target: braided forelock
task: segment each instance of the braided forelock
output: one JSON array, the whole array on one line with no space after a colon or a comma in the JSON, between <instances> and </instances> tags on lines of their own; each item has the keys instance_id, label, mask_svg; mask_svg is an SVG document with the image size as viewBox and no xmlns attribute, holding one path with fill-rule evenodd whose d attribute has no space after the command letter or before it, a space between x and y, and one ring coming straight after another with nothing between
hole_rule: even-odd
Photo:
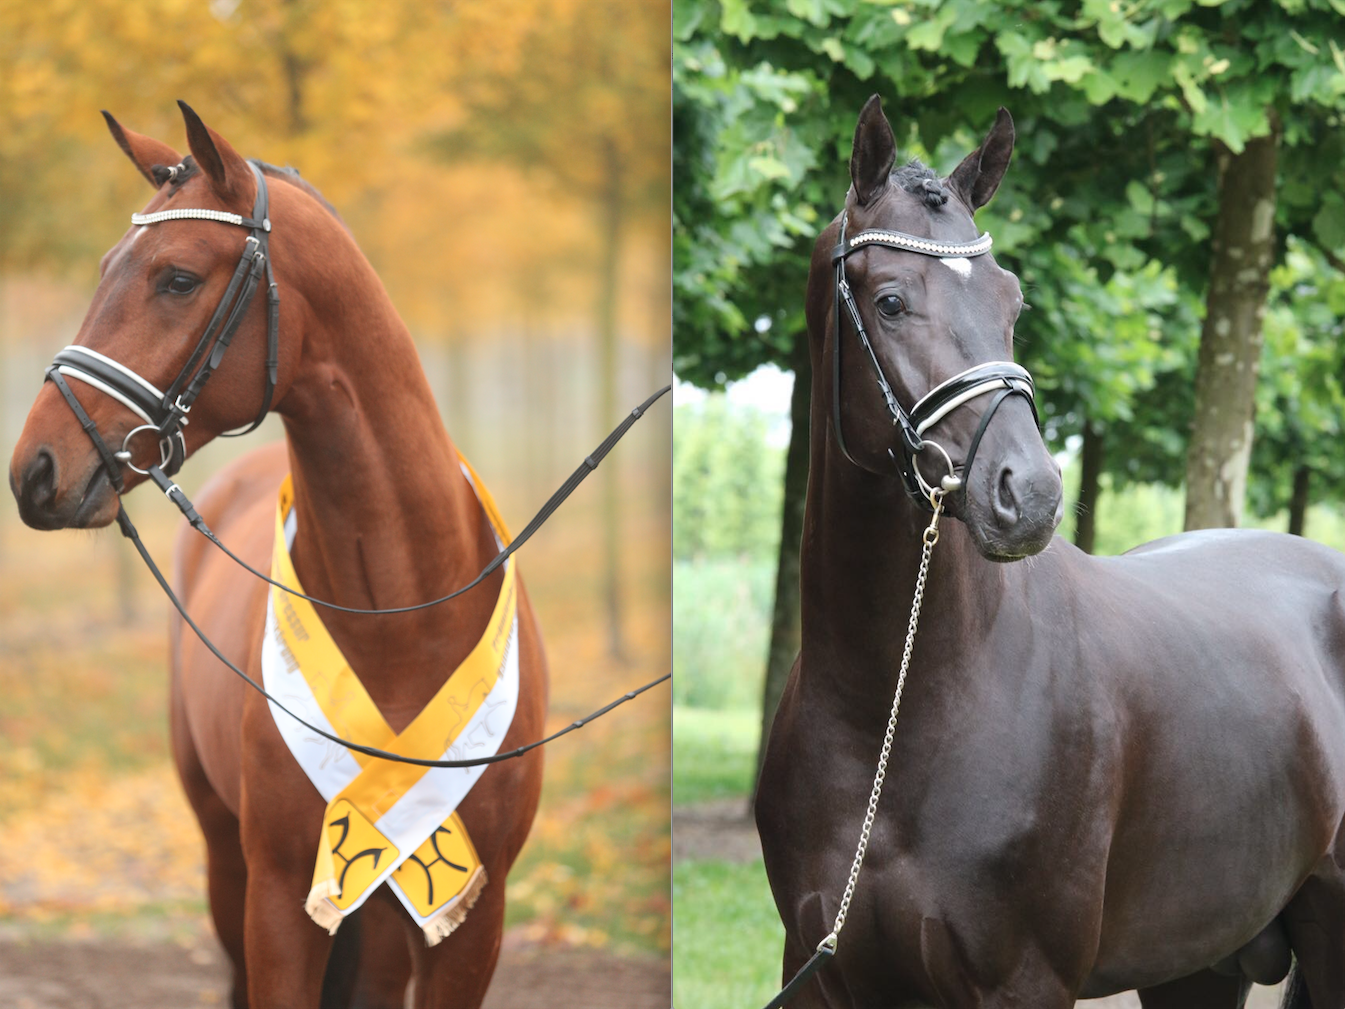
<instances>
[{"instance_id":1,"label":"braided forelock","mask_svg":"<svg viewBox=\"0 0 1345 1009\"><path fill-rule=\"evenodd\" d=\"M935 171L913 157L908 163L897 169L891 175L892 180L906 191L921 198L929 208L937 210L946 204L950 196Z\"/></svg>"}]
</instances>

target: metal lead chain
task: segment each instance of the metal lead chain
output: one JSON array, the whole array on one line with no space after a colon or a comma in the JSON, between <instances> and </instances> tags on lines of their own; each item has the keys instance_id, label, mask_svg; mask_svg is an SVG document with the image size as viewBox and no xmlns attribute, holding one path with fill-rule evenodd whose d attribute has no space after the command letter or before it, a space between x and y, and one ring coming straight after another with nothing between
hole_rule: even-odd
<instances>
[{"instance_id":1,"label":"metal lead chain","mask_svg":"<svg viewBox=\"0 0 1345 1009\"><path fill-rule=\"evenodd\" d=\"M930 491L929 496L933 511L928 527L924 530L922 555L917 577L905 644L890 714L860 837L845 890L831 931L817 946L818 950L835 951L839 934L843 928L869 842L893 744L896 724L904 687L911 659L932 551L939 538L939 522L943 505L944 491L935 487Z\"/></svg>"}]
</instances>

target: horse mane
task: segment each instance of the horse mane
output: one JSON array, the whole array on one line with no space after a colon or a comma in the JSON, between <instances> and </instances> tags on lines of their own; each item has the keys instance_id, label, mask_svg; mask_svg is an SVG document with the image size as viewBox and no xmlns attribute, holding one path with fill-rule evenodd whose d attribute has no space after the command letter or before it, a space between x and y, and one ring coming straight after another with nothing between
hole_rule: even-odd
<instances>
[{"instance_id":1,"label":"horse mane","mask_svg":"<svg viewBox=\"0 0 1345 1009\"><path fill-rule=\"evenodd\" d=\"M302 177L298 169L292 166L281 167L258 159L248 159L254 164L267 176L280 179L289 183L312 197L349 233L350 229L340 214L315 186ZM187 155L181 163L181 169L173 178L173 191L201 172L193 156ZM161 185L170 178L170 166L155 165L150 169L157 184Z\"/></svg>"},{"instance_id":2,"label":"horse mane","mask_svg":"<svg viewBox=\"0 0 1345 1009\"><path fill-rule=\"evenodd\" d=\"M282 167L256 159L251 159L265 175L282 179L295 186L313 198L344 228L349 232L349 228L340 214L315 186L301 176L298 169L292 166Z\"/></svg>"},{"instance_id":3,"label":"horse mane","mask_svg":"<svg viewBox=\"0 0 1345 1009\"><path fill-rule=\"evenodd\" d=\"M937 173L917 159L913 158L890 174L890 179L906 191L922 198L928 207L936 210L941 208L947 202L949 195Z\"/></svg>"}]
</instances>

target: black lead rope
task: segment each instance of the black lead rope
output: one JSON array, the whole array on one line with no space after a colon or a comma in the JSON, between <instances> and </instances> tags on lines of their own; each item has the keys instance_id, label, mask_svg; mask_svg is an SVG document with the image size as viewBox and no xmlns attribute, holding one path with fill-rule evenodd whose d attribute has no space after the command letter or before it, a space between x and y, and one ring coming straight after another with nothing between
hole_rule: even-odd
<instances>
[{"instance_id":1,"label":"black lead rope","mask_svg":"<svg viewBox=\"0 0 1345 1009\"><path fill-rule=\"evenodd\" d=\"M669 672L627 693L548 736L509 751L485 757L459 760L433 760L413 758L346 740L299 717L221 652L196 624L145 547L121 501L116 519L122 534L128 538L178 613L210 652L230 670L280 710L306 728L353 751L384 760L433 768L466 768L511 760L580 728L657 685L672 678ZM386 610L351 609L310 597L261 574L228 550L208 527L185 494L158 466L150 466L148 473L189 522L239 564L273 586L330 608L355 613L397 613L423 609L446 601L471 589L506 561L561 505L652 404L672 389L667 385L631 412L585 460L546 503L520 535L505 548L470 583L444 597L418 605Z\"/></svg>"},{"instance_id":2,"label":"black lead rope","mask_svg":"<svg viewBox=\"0 0 1345 1009\"><path fill-rule=\"evenodd\" d=\"M804 985L835 953L835 946L823 946L818 948L804 965L775 997L763 1009L782 1009L797 995Z\"/></svg>"},{"instance_id":3,"label":"black lead rope","mask_svg":"<svg viewBox=\"0 0 1345 1009\"><path fill-rule=\"evenodd\" d=\"M331 741L368 756L396 762L434 768L465 768L495 763L515 758L583 726L671 677L669 672L636 689L625 694L599 709L544 738L506 752L479 758L460 760L432 760L413 758L352 742L317 727L293 712L223 654L198 627L174 592L143 544L138 533L123 506L119 506L117 522L123 534L130 540L164 592L183 619L212 654L274 706L308 729Z\"/></svg>"},{"instance_id":4,"label":"black lead rope","mask_svg":"<svg viewBox=\"0 0 1345 1009\"><path fill-rule=\"evenodd\" d=\"M634 424L663 396L671 390L670 384L657 391L639 406L633 409L596 449L582 461L576 469L548 500L517 537L488 563L478 575L468 583L444 596L420 604L384 609L367 609L348 607L313 597L273 579L247 563L227 547L194 509L190 501L177 485L156 466L149 467L149 475L186 517L190 524L235 562L258 578L294 596L336 611L362 615L407 613L431 607L453 599L478 585L508 560L550 517L599 464Z\"/></svg>"}]
</instances>

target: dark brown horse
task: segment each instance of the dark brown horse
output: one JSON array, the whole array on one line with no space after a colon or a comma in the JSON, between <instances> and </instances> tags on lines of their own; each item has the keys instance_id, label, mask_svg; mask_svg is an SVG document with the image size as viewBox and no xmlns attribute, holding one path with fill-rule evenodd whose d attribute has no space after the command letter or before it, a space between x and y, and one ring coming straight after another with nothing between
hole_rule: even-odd
<instances>
[{"instance_id":1,"label":"dark brown horse","mask_svg":"<svg viewBox=\"0 0 1345 1009\"><path fill-rule=\"evenodd\" d=\"M281 299L279 362L273 408L283 417L287 443L257 449L217 475L196 503L217 534L255 567L268 568L274 535L277 487L292 472L298 521L292 560L307 592L352 607L383 609L422 602L464 585L498 552L492 529L455 456L407 331L373 270L336 214L295 174L264 166L270 197L270 256ZM479 1006L501 947L506 876L534 820L542 778L542 751L489 767L459 807L490 880L460 929L432 948L384 886L332 937L304 913L325 802L293 758L264 702L173 621L171 729L175 762L206 837L211 914L234 967L233 1005L260 1007L335 1005L401 1006L411 977L416 1006ZM237 264L246 237L229 224L194 219L131 229L102 260L102 279L75 343L119 361L164 390L180 372ZM322 619L393 731L401 732L472 648L492 612L502 577L498 571L479 588L432 609L397 615L361 616L325 611ZM55 386L48 382L37 397L13 456L9 477L25 522L41 529L106 526L117 514L118 500L103 463ZM145 212L187 207L251 214L259 187L247 162L184 106L191 158L108 121L120 146L156 191ZM267 587L185 528L178 550L177 591L206 634L257 680ZM228 356L194 405L185 431L187 452L253 419L261 405L268 326L263 298L248 310ZM546 664L531 607L519 591L520 697L503 750L531 741L542 734L547 700ZM142 421L123 404L87 385L70 382L98 428L113 446Z\"/></svg>"},{"instance_id":2,"label":"dark brown horse","mask_svg":"<svg viewBox=\"0 0 1345 1009\"><path fill-rule=\"evenodd\" d=\"M1226 529L1172 536L1113 559L1089 557L1053 534L1063 492L1024 396L1010 396L988 426L964 488L947 497L951 516L936 547L887 780L839 951L803 988L798 1006L1070 1007L1076 999L1138 988L1145 1007L1241 1007L1251 978L1274 982L1298 958L1289 998L1296 1009L1345 1007L1345 556L1297 537ZM837 331L832 259L840 218L818 239L806 298L814 379L809 483L802 560L802 648L774 722L755 809L770 881L786 931L784 975L790 978L831 929L860 832L896 681L927 515L906 492L888 453L898 435L848 317ZM985 254L956 262L875 245L848 256L846 275L881 368L908 407L945 378L984 362L1009 360L1021 298L1017 280ZM845 212L852 233L877 228L958 244L977 238L971 215L993 195L1010 160L1014 127L1003 110L984 143L945 180L913 166L893 172L894 136L875 97L858 119ZM984 396L950 413L931 430L958 464L989 401ZM841 346L840 404L835 404L830 365ZM919 457L927 476L944 472L932 452ZM838 447L832 406L841 420L850 459Z\"/></svg>"}]
</instances>

